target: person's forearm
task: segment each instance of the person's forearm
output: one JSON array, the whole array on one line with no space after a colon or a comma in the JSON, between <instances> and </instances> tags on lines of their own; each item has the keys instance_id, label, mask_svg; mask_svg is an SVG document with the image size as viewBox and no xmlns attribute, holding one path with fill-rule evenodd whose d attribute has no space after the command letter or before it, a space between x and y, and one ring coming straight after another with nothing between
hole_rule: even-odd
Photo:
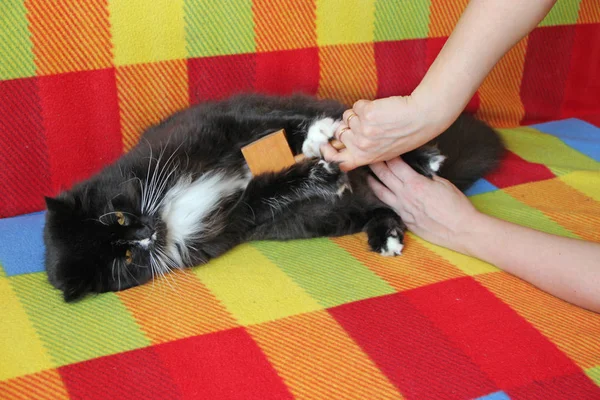
<instances>
[{"instance_id":1,"label":"person's forearm","mask_svg":"<svg viewBox=\"0 0 600 400\"><path fill-rule=\"evenodd\" d=\"M490 263L516 276L557 297L579 306L600 313L600 244L548 234L478 213L477 219L473 221L474 229L461 242L465 243L465 253Z\"/></svg>"},{"instance_id":2,"label":"person's forearm","mask_svg":"<svg viewBox=\"0 0 600 400\"><path fill-rule=\"evenodd\" d=\"M517 43L539 24L557 0L537 0L533 1L513 0L471 0L446 43L421 82L412 95L434 96L437 101L437 111L451 122L464 108L496 63Z\"/></svg>"}]
</instances>

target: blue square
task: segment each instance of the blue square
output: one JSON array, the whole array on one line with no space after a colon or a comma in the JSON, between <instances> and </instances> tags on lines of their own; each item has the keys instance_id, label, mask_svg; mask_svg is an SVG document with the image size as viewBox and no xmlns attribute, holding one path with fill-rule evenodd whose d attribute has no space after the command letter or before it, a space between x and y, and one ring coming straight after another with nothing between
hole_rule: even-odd
<instances>
[{"instance_id":1,"label":"blue square","mask_svg":"<svg viewBox=\"0 0 600 400\"><path fill-rule=\"evenodd\" d=\"M470 197L476 195L494 191L499 189L488 181L482 178L475 182L470 188L465 191L465 194Z\"/></svg>"},{"instance_id":2,"label":"blue square","mask_svg":"<svg viewBox=\"0 0 600 400\"><path fill-rule=\"evenodd\" d=\"M581 120L574 118L531 125L531 127L545 133L550 134L559 138L566 144L576 150L592 158L597 161L600 161L600 128Z\"/></svg>"},{"instance_id":3,"label":"blue square","mask_svg":"<svg viewBox=\"0 0 600 400\"><path fill-rule=\"evenodd\" d=\"M39 212L37 213L24 215L12 218L0 219L0 263L8 276L44 271L44 254L43 231L45 216L45 212Z\"/></svg>"},{"instance_id":4,"label":"blue square","mask_svg":"<svg viewBox=\"0 0 600 400\"><path fill-rule=\"evenodd\" d=\"M475 400L510 400L510 398L506 393L502 391L498 391L478 398Z\"/></svg>"}]
</instances>

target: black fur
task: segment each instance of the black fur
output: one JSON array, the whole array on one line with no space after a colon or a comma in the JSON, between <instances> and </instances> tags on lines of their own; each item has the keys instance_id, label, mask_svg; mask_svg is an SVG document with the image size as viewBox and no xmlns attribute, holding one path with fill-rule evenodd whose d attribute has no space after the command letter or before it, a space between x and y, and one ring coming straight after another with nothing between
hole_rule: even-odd
<instances>
[{"instance_id":1,"label":"black fur","mask_svg":"<svg viewBox=\"0 0 600 400\"><path fill-rule=\"evenodd\" d=\"M202 264L243 242L255 240L280 240L345 235L363 231L367 233L372 251L385 251L389 235L402 240L405 228L400 218L375 197L366 183L367 166L345 174L337 166L313 159L297 164L279 173L261 175L251 179L245 188L241 187L221 198L202 221L204 228L182 246L170 245L169 228L160 215L166 205L163 201L155 210L142 212L143 187L147 188L154 174L164 171L156 192L159 201L183 177L188 176L191 182L219 171L223 176L243 176L246 170L240 148L278 129L285 129L293 152L300 153L309 125L325 117L340 119L346 107L338 102L326 100L318 101L306 96L276 97L260 95L241 95L223 101L203 103L175 114L161 123L148 129L136 147L96 175L54 198L47 198L48 211L44 235L46 246L46 268L50 282L62 291L66 301L76 300L91 292L97 293L121 290L147 282L155 275L169 270ZM439 172L463 190L497 166L503 147L498 135L489 127L467 115L462 115L447 131L426 146L403 155L410 165L424 175L430 176L429 159L440 153L448 157ZM155 238L146 250L135 241L151 237ZM123 214L124 225L118 224L117 211ZM178 251L169 253L169 247Z\"/></svg>"}]
</instances>

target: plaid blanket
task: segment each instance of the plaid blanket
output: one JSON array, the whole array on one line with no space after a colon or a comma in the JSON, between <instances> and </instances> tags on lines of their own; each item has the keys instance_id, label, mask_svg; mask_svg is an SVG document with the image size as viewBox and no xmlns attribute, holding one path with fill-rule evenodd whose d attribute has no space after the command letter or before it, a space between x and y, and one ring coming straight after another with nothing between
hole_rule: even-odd
<instances>
[{"instance_id":1,"label":"plaid blanket","mask_svg":"<svg viewBox=\"0 0 600 400\"><path fill-rule=\"evenodd\" d=\"M442 47L468 0L227 0L107 0L89 1L1 0L0 5L0 188L0 217L7 217L44 209L43 195L53 195L92 174L135 144L142 129L181 108L205 99L221 98L240 91L255 91L278 94L301 92L335 98L351 105L356 99L410 94ZM597 0L560 0L539 27L512 49L489 75L467 108L495 126L508 127L570 117L599 120L600 104L600 4Z\"/></svg>"},{"instance_id":2,"label":"plaid blanket","mask_svg":"<svg viewBox=\"0 0 600 400\"><path fill-rule=\"evenodd\" d=\"M391 259L367 251L366 237L362 234L332 239L300 240L289 242L256 242L244 245L207 264L130 290L99 295L75 304L64 303L59 292L51 288L42 269L43 246L41 239L43 212L0 220L0 315L0 399L32 398L281 399L293 398L422 399L600 399L600 316L565 303L489 265L430 244L409 234L403 256ZM510 149L499 170L478 182L468 194L480 211L556 234L600 242L600 129L577 118L500 131Z\"/></svg>"},{"instance_id":3,"label":"plaid blanket","mask_svg":"<svg viewBox=\"0 0 600 400\"><path fill-rule=\"evenodd\" d=\"M143 128L190 104L249 90L283 95L297 91L346 101L410 93L442 47L467 0L226 0L107 0L89 1L1 0L0 5L0 218L0 240L0 399L120 398L195 399L378 398L600 399L600 317L556 299L487 264L431 245L409 234L403 256L391 260L368 252L364 235L283 243L259 242L243 245L207 265L178 273L139 288L96 296L67 306L45 280L42 258L43 198L89 176L133 146ZM543 22L500 61L468 105L468 111L500 128L510 150L498 171L477 183L468 194L480 210L507 220L561 235L600 242L600 3L596 0L560 0Z\"/></svg>"}]
</instances>

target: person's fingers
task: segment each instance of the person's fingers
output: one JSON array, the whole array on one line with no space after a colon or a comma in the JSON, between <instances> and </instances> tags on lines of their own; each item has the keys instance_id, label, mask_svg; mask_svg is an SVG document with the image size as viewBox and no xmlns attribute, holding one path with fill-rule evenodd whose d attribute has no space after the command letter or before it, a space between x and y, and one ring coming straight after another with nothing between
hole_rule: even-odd
<instances>
[{"instance_id":1,"label":"person's fingers","mask_svg":"<svg viewBox=\"0 0 600 400\"><path fill-rule=\"evenodd\" d=\"M340 162L342 157L338 150L337 150L328 142L323 144L320 147L321 154L323 158L327 161L332 162Z\"/></svg>"},{"instance_id":2,"label":"person's fingers","mask_svg":"<svg viewBox=\"0 0 600 400\"><path fill-rule=\"evenodd\" d=\"M343 143L345 143L343 137L347 132L351 131L350 127L349 127L344 123L342 123L338 129L334 132L334 138Z\"/></svg>"},{"instance_id":3,"label":"person's fingers","mask_svg":"<svg viewBox=\"0 0 600 400\"><path fill-rule=\"evenodd\" d=\"M400 157L396 157L386 162L392 173L399 179L403 181L410 179L418 179L423 176L418 173Z\"/></svg>"},{"instance_id":4,"label":"person's fingers","mask_svg":"<svg viewBox=\"0 0 600 400\"><path fill-rule=\"evenodd\" d=\"M369 164L370 168L383 184L389 188L394 193L402 188L403 182L393 173L385 162L376 162L378 163Z\"/></svg>"},{"instance_id":5,"label":"person's fingers","mask_svg":"<svg viewBox=\"0 0 600 400\"><path fill-rule=\"evenodd\" d=\"M369 185L376 197L384 203L390 206L390 207L394 207L395 203L396 203L397 199L396 195L389 189L384 185L371 176L367 176L367 181Z\"/></svg>"},{"instance_id":6,"label":"person's fingers","mask_svg":"<svg viewBox=\"0 0 600 400\"><path fill-rule=\"evenodd\" d=\"M341 170L346 172L352 170L358 166L354 160L351 154L347 149L337 150L328 142L320 146L320 150L323 158L327 161L332 162L337 162L339 165Z\"/></svg>"},{"instance_id":7,"label":"person's fingers","mask_svg":"<svg viewBox=\"0 0 600 400\"><path fill-rule=\"evenodd\" d=\"M351 110L346 110L343 115L343 123L351 129L357 130L360 131L360 121L358 116L354 111L353 109L349 109Z\"/></svg>"},{"instance_id":8,"label":"person's fingers","mask_svg":"<svg viewBox=\"0 0 600 400\"><path fill-rule=\"evenodd\" d=\"M365 109L365 108L372 102L368 100L357 100L353 105L352 109L359 117L364 115Z\"/></svg>"}]
</instances>

